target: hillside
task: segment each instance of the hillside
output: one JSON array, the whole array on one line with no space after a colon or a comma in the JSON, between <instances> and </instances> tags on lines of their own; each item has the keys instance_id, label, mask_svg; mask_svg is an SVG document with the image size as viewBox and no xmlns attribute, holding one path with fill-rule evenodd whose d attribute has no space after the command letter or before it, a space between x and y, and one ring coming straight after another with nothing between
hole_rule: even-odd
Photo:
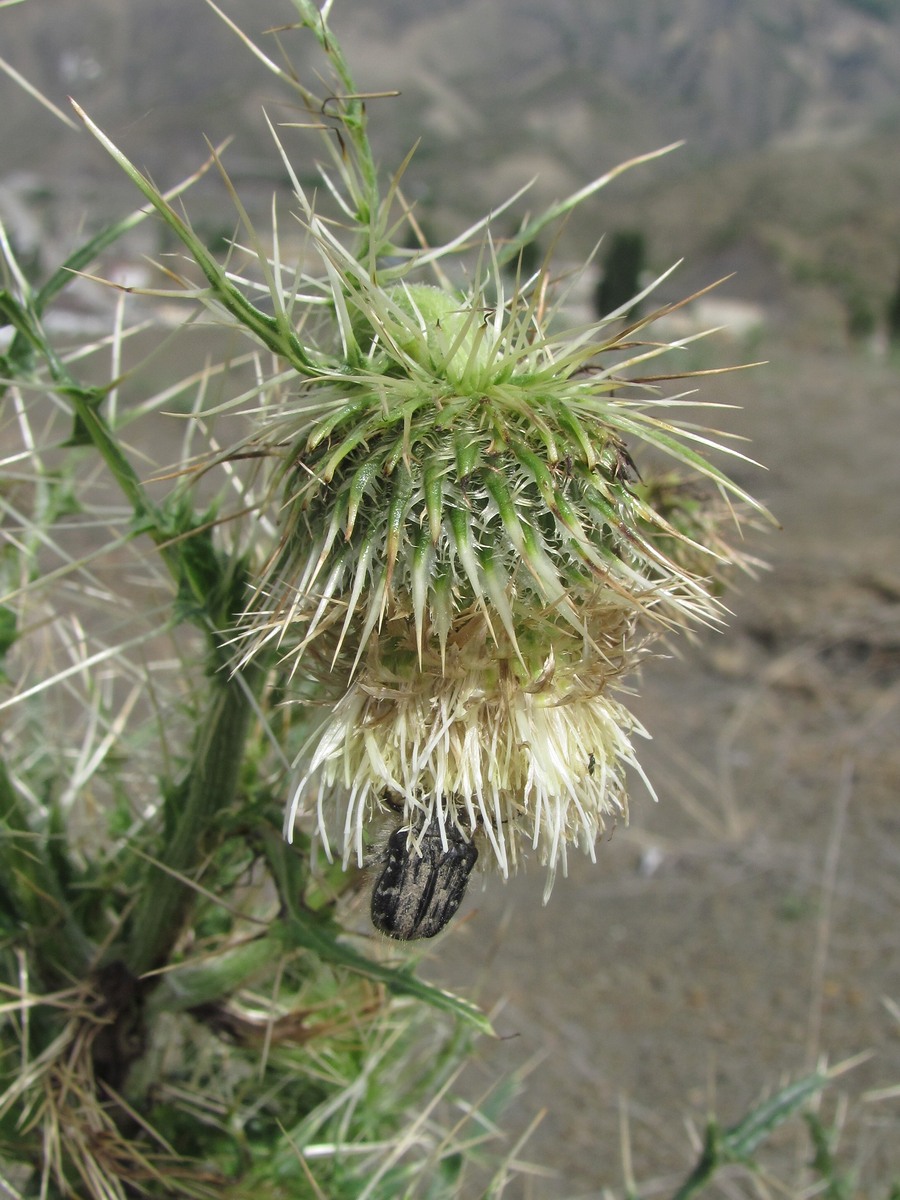
<instances>
[{"instance_id":1,"label":"hillside","mask_svg":"<svg viewBox=\"0 0 900 1200\"><path fill-rule=\"evenodd\" d=\"M757 247L767 270L753 287L814 285L846 297L865 291L880 305L900 265L900 228L896 211L900 112L900 0L639 0L554 0L443 0L423 6L404 0L376 0L365 5L336 4L334 18L363 89L400 88L401 97L370 104L377 149L391 168L419 141L407 188L437 235L537 177L527 203L532 207L575 188L622 159L684 138L682 150L623 179L571 228L584 251L606 230L637 224L647 232L654 267L683 256L702 264L733 247ZM215 141L237 134L227 159L233 175L265 203L278 178L277 161L258 129L263 104L276 120L297 120L273 81L201 0L50 0L0 9L2 55L62 105L69 91L161 182L171 182L192 169L205 153L202 134ZM130 200L129 185L87 140L73 136L4 79L0 161L41 193L66 188L64 203L47 220L63 228L88 208L96 219L119 212ZM288 0L258 0L251 12L234 0L227 7L253 32L290 19ZM230 220L223 196L209 198L211 219Z\"/></svg>"},{"instance_id":2,"label":"hillside","mask_svg":"<svg viewBox=\"0 0 900 1200\"><path fill-rule=\"evenodd\" d=\"M421 6L406 0L377 0L365 5L336 5L335 20L364 88L400 87L412 104L398 119L398 133L406 147L409 126L452 143L463 139L473 160L490 159L502 144L551 145L561 162L595 148L605 155L649 149L659 141L686 138L696 159L744 152L762 145L805 145L854 138L900 116L900 2L891 0L695 0L673 6L668 0L612 0L599 6L591 0L465 0ZM106 0L54 0L0 9L3 55L60 100L71 89L98 110L168 130L179 154L191 134L181 118L186 110L227 121L253 113L268 90L247 55L201 0L137 0L129 6ZM291 19L288 0L261 0L249 9L233 1L225 7L254 32ZM14 135L5 121L2 149ZM588 128L593 146L583 144Z\"/></svg>"}]
</instances>

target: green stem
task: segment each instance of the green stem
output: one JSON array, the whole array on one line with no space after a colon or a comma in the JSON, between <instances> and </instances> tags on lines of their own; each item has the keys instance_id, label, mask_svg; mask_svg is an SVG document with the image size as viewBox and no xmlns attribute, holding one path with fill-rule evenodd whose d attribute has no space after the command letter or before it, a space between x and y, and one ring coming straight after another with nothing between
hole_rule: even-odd
<instances>
[{"instance_id":1,"label":"green stem","mask_svg":"<svg viewBox=\"0 0 900 1200\"><path fill-rule=\"evenodd\" d=\"M353 146L356 167L362 180L364 195L354 196L357 206L357 221L364 227L378 210L380 197L377 168L368 136L365 102L357 97L354 79L339 42L328 27L324 16L310 0L293 0L303 22L315 35L333 67L346 95L337 98L340 106L338 110L342 128Z\"/></svg>"},{"instance_id":2,"label":"green stem","mask_svg":"<svg viewBox=\"0 0 900 1200\"><path fill-rule=\"evenodd\" d=\"M227 274L200 240L155 187L93 122L81 108L73 102L75 110L90 130L152 205L165 222L188 249L210 285L212 296L242 326L275 354L285 359L298 373L315 376L319 373L289 322L281 316L273 317L256 308L229 279Z\"/></svg>"},{"instance_id":3,"label":"green stem","mask_svg":"<svg viewBox=\"0 0 900 1200\"><path fill-rule=\"evenodd\" d=\"M153 502L100 409L105 393L103 389L83 387L68 371L44 335L36 309L24 307L8 294L0 292L0 315L15 327L19 360L29 348L43 358L58 393L70 403L74 417L78 442L93 444L134 512L134 533L146 533L154 542L167 569L179 588L195 602L195 620L207 635L220 624L213 601L220 598L228 582L226 566L218 561L214 568L217 587L212 587L208 568L210 555L200 555L191 539L208 532L205 518L199 529L192 512L171 507L168 513Z\"/></svg>"},{"instance_id":4,"label":"green stem","mask_svg":"<svg viewBox=\"0 0 900 1200\"><path fill-rule=\"evenodd\" d=\"M672 1200L688 1200L709 1182L725 1159L721 1147L721 1134L715 1123L711 1122L708 1126L703 1148L700 1157L689 1175L674 1194Z\"/></svg>"},{"instance_id":5,"label":"green stem","mask_svg":"<svg viewBox=\"0 0 900 1200\"><path fill-rule=\"evenodd\" d=\"M98 411L104 396L103 389L84 388L68 371L43 334L37 310L31 310L18 303L9 294L0 294L0 314L16 329L16 343L19 347L18 356L20 362L28 346L44 359L57 391L71 403L75 418L101 455L132 506L137 521L156 512L132 466L122 452L109 427Z\"/></svg>"},{"instance_id":6,"label":"green stem","mask_svg":"<svg viewBox=\"0 0 900 1200\"><path fill-rule=\"evenodd\" d=\"M182 929L196 893L179 875L189 880L209 850L217 815L231 807L236 797L241 764L254 708L252 699L261 687L264 671L254 665L241 675L216 674L213 678L213 691L208 713L199 730L192 767L172 803L181 807L158 857L164 870L155 865L148 868L132 923L125 959L133 974L140 975L164 963Z\"/></svg>"}]
</instances>

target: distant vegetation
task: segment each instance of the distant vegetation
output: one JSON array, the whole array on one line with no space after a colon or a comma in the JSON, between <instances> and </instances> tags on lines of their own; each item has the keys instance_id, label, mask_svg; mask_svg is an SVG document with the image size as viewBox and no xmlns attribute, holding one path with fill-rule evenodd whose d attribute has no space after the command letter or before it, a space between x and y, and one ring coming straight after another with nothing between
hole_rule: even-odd
<instances>
[{"instance_id":1,"label":"distant vegetation","mask_svg":"<svg viewBox=\"0 0 900 1200\"><path fill-rule=\"evenodd\" d=\"M603 263L601 275L595 294L595 304L598 317L615 311L627 303L640 289L640 282L646 259L646 241L642 232L635 230L615 232ZM634 305L627 314L630 318L636 314L638 305Z\"/></svg>"},{"instance_id":2,"label":"distant vegetation","mask_svg":"<svg viewBox=\"0 0 900 1200\"><path fill-rule=\"evenodd\" d=\"M887 333L892 344L900 346L900 273L893 292L888 303L886 315Z\"/></svg>"},{"instance_id":3,"label":"distant vegetation","mask_svg":"<svg viewBox=\"0 0 900 1200\"><path fill-rule=\"evenodd\" d=\"M896 0L841 0L845 6L859 11L882 20L888 21L900 11L900 2Z\"/></svg>"}]
</instances>

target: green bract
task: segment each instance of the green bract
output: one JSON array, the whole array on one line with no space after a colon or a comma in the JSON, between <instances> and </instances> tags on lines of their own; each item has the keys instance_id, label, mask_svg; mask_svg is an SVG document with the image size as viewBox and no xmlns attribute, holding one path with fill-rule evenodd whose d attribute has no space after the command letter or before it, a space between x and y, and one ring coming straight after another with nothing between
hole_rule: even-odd
<instances>
[{"instance_id":1,"label":"green bract","mask_svg":"<svg viewBox=\"0 0 900 1200\"><path fill-rule=\"evenodd\" d=\"M395 321L386 321L379 331L372 330L372 337L383 337L389 366L402 368L405 362L418 364L431 375L463 388L479 387L491 373L490 345L478 328L487 316L472 309L464 295L446 292L434 286L418 284L385 289L385 300L396 305Z\"/></svg>"}]
</instances>

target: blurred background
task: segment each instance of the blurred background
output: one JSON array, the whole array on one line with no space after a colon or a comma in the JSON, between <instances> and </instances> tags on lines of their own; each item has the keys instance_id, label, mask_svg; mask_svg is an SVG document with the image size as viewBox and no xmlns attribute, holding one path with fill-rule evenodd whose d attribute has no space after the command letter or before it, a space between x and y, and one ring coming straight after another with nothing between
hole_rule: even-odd
<instances>
[{"instance_id":1,"label":"blurred background","mask_svg":"<svg viewBox=\"0 0 900 1200\"><path fill-rule=\"evenodd\" d=\"M495 1010L500 1041L484 1046L480 1084L531 1066L510 1124L547 1112L521 1155L557 1173L529 1183L530 1198L599 1197L623 1186L623 1113L641 1195L666 1195L696 1157L696 1135L712 1110L727 1124L787 1078L867 1050L872 1057L844 1077L824 1117L840 1126L838 1151L861 1196L885 1199L900 1174L900 1093L882 1094L900 1081L900 550L900 398L900 1L886 0L472 0L343 0L331 15L362 91L401 91L369 105L374 145L387 174L419 143L403 184L431 241L445 239L534 179L508 226L631 157L682 139L685 146L620 178L570 217L553 252L563 271L599 248L578 295L589 308L613 267L612 248L631 247L631 269L648 279L684 259L659 294L669 301L728 276L713 292L684 310L666 336L722 324L723 333L687 351L673 369L766 361L765 365L703 381L701 399L741 407L702 419L751 439L747 452L765 466L723 464L776 514L783 528L765 537L749 531L747 548L770 564L732 593L730 629L660 653L636 683L635 709L654 737L640 756L659 794L658 806L634 780L631 824L598 849L598 864L575 858L544 909L540 871L473 887L462 916L431 951L423 973ZM63 108L69 93L160 187L172 186L206 158L207 144L234 135L224 161L246 205L265 220L274 190L287 197L287 181L259 117L263 107L276 123L305 119L203 0L31 0L0 10L0 56ZM0 77L0 213L22 260L48 272L88 233L137 206L133 188L87 133L71 131L10 81ZM235 213L221 182L208 178L185 201L195 226L213 240L231 235ZM70 331L108 328L107 292L79 283L69 303ZM252 34L291 22L290 3L257 0L224 8ZM130 278L167 245L159 227L144 223L130 259L104 266ZM772 1147L773 1167L785 1177L809 1146L784 1137ZM316 48L292 37L292 58L315 84ZM305 147L294 161L302 180L316 177Z\"/></svg>"}]
</instances>

